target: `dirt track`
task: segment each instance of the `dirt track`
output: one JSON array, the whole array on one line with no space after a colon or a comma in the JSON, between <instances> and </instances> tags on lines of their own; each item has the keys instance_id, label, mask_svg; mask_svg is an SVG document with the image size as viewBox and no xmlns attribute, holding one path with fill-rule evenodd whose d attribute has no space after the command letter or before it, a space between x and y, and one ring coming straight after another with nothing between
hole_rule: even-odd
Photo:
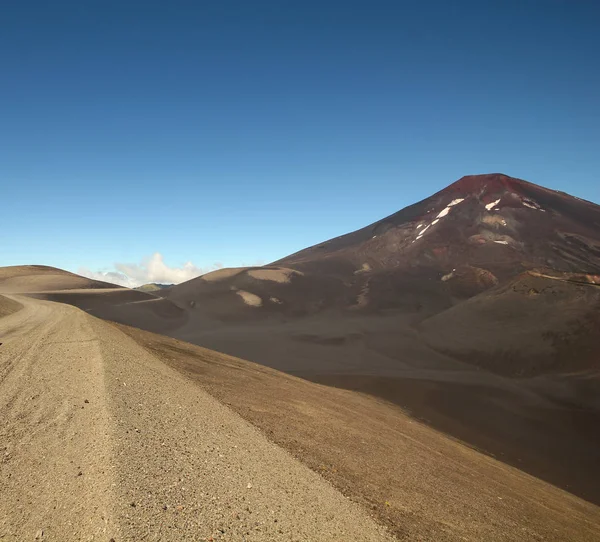
<instances>
[{"instance_id":1,"label":"dirt track","mask_svg":"<svg viewBox=\"0 0 600 542\"><path fill-rule=\"evenodd\" d=\"M52 540L61 541L99 540L103 541L142 540L385 540L391 538L358 506L347 499L326 481L264 437L262 433L174 369L169 368L112 325L96 319L71 306L18 297L23 309L0 320L0 436L0 541Z\"/></svg>"}]
</instances>

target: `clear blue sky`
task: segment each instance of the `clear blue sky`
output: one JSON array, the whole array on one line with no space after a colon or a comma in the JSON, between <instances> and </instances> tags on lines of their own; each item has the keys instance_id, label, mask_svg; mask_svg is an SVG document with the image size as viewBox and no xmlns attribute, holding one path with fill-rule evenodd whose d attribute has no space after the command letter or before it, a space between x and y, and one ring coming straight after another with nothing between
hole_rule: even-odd
<instances>
[{"instance_id":1,"label":"clear blue sky","mask_svg":"<svg viewBox=\"0 0 600 542\"><path fill-rule=\"evenodd\" d=\"M189 260L203 269L217 261L227 266L271 261L311 244L363 226L427 196L467 173L502 172L600 202L600 4L597 0L397 1L150 1L10 1L2 2L0 35L0 265L41 263L69 269L111 270L116 262L137 262L159 251L168 265L178 267Z\"/></svg>"}]
</instances>

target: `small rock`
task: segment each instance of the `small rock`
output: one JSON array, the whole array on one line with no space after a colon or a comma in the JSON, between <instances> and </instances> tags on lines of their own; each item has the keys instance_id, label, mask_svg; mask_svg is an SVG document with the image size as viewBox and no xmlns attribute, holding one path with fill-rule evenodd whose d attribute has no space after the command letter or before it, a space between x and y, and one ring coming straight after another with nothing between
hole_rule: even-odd
<instances>
[{"instance_id":1,"label":"small rock","mask_svg":"<svg viewBox=\"0 0 600 542\"><path fill-rule=\"evenodd\" d=\"M83 475L82 471L79 471L78 474L78 476L82 476Z\"/></svg>"},{"instance_id":2,"label":"small rock","mask_svg":"<svg viewBox=\"0 0 600 542\"><path fill-rule=\"evenodd\" d=\"M248 483L247 486L248 489L251 489L253 487L251 483Z\"/></svg>"},{"instance_id":3,"label":"small rock","mask_svg":"<svg viewBox=\"0 0 600 542\"><path fill-rule=\"evenodd\" d=\"M89 400L85 399L84 402L84 403L89 404Z\"/></svg>"},{"instance_id":4,"label":"small rock","mask_svg":"<svg viewBox=\"0 0 600 542\"><path fill-rule=\"evenodd\" d=\"M37 531L35 536L35 540L41 540L43 538L44 534L43 530L41 529Z\"/></svg>"}]
</instances>

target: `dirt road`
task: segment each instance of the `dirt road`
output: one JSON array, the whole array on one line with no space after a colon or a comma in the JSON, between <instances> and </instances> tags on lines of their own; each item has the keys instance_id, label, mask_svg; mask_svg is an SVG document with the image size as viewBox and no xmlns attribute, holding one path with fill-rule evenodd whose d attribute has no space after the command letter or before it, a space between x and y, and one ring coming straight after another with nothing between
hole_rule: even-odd
<instances>
[{"instance_id":1,"label":"dirt road","mask_svg":"<svg viewBox=\"0 0 600 542\"><path fill-rule=\"evenodd\" d=\"M306 541L388 540L392 539L361 507L349 501L326 481L263 436L261 432L174 369L168 367L111 324L96 319L71 306L19 297L23 309L0 319L0 496L0 541L50 540L54 541L195 540L267 540Z\"/></svg>"}]
</instances>

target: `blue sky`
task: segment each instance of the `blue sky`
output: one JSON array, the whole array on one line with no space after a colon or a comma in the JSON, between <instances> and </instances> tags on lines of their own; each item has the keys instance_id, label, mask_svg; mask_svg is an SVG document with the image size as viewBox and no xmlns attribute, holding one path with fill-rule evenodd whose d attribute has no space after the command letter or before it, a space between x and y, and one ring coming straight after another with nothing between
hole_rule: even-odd
<instances>
[{"instance_id":1,"label":"blue sky","mask_svg":"<svg viewBox=\"0 0 600 542\"><path fill-rule=\"evenodd\" d=\"M40 263L72 270L109 271L128 268L133 275L147 271L142 263L158 252L169 269L193 261L194 270L268 262L320 241L359 228L425 197L467 173L502 172L600 202L600 135L599 4L596 0L400 1L226 1L20 1L3 1L0 22L0 265Z\"/></svg>"}]
</instances>

